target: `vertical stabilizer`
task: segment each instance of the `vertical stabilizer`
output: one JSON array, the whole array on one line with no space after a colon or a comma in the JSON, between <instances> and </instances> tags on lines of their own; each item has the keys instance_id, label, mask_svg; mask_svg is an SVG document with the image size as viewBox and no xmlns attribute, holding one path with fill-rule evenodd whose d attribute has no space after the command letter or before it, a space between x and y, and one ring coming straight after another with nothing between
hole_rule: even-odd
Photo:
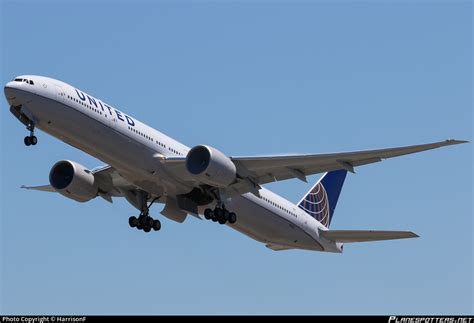
<instances>
[{"instance_id":1,"label":"vertical stabilizer","mask_svg":"<svg viewBox=\"0 0 474 323\"><path fill-rule=\"evenodd\" d=\"M338 170L325 173L311 189L302 199L298 204L298 206L317 220L326 227L329 228L334 212L347 172L346 170Z\"/></svg>"}]
</instances>

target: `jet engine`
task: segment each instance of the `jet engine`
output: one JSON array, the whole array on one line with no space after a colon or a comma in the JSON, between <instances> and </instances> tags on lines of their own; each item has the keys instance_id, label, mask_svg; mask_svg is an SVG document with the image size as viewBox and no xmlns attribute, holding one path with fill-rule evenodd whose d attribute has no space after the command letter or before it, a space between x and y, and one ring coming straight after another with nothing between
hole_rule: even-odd
<instances>
[{"instance_id":1,"label":"jet engine","mask_svg":"<svg viewBox=\"0 0 474 323\"><path fill-rule=\"evenodd\" d=\"M63 160L56 163L51 169L49 176L50 185L59 193L78 202L86 202L96 197L98 193L98 185L92 172L76 162L65 160Z\"/></svg>"},{"instance_id":2,"label":"jet engine","mask_svg":"<svg viewBox=\"0 0 474 323\"><path fill-rule=\"evenodd\" d=\"M188 153L186 159L186 167L188 171L203 183L216 187L226 187L235 181L237 172L236 171L236 167L230 158L215 148L203 145L199 145L192 148Z\"/></svg>"}]
</instances>

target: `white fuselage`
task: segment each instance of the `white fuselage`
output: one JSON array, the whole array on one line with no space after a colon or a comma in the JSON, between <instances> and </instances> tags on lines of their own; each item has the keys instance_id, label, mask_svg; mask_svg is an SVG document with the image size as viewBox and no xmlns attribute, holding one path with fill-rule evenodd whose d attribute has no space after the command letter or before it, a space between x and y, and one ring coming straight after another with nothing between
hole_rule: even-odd
<instances>
[{"instance_id":1,"label":"white fuselage","mask_svg":"<svg viewBox=\"0 0 474 323\"><path fill-rule=\"evenodd\" d=\"M54 79L38 76L23 76L34 81L34 85L23 82L9 82L4 89L10 105L21 106L21 112L34 122L37 128L99 159L115 168L126 180L154 196L163 196L189 193L192 188L184 181L168 172L159 161L163 156L176 156L185 157L190 148L98 99L63 82ZM319 230L327 230L318 221L289 201L262 187L259 197L249 193L234 197L225 201L226 208L238 214L238 221L230 227L251 237L256 240L267 244L293 248L333 252L342 252L341 244L327 240L319 236ZM199 207L201 215L205 207Z\"/></svg>"}]
</instances>

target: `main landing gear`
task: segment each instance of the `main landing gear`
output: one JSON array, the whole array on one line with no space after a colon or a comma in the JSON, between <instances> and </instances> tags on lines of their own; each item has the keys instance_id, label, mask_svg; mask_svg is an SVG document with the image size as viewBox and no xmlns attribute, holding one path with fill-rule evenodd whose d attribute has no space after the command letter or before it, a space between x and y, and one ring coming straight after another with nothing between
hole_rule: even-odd
<instances>
[{"instance_id":1,"label":"main landing gear","mask_svg":"<svg viewBox=\"0 0 474 323\"><path fill-rule=\"evenodd\" d=\"M146 232L150 232L153 228L154 231L159 231L161 227L161 223L160 221L149 216L149 209L152 205L158 198L155 198L150 204L150 205L145 207L143 211L140 214L138 218L135 216L131 216L129 219L129 223L130 227L134 228L135 226L138 230L142 230Z\"/></svg>"},{"instance_id":2,"label":"main landing gear","mask_svg":"<svg viewBox=\"0 0 474 323\"><path fill-rule=\"evenodd\" d=\"M216 206L217 207L213 210L209 209L205 209L204 213L204 217L208 220L212 220L213 222L217 222L222 225L227 223L228 221L231 225L237 221L237 217L236 214L225 209L225 206L220 207Z\"/></svg>"},{"instance_id":3,"label":"main landing gear","mask_svg":"<svg viewBox=\"0 0 474 323\"><path fill-rule=\"evenodd\" d=\"M27 131L28 129L30 131L30 135L25 137L24 139L24 143L26 146L35 145L36 145L38 141L36 136L34 136L34 123L32 122L30 122L27 127Z\"/></svg>"}]
</instances>

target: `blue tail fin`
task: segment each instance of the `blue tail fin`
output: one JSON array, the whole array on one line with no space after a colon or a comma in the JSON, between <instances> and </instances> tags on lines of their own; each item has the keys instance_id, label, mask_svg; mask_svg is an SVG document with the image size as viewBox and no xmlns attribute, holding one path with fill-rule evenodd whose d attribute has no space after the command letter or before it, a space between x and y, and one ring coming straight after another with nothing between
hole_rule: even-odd
<instances>
[{"instance_id":1,"label":"blue tail fin","mask_svg":"<svg viewBox=\"0 0 474 323\"><path fill-rule=\"evenodd\" d=\"M329 228L334 212L347 172L346 170L338 170L325 173L319 180L303 198L299 203L298 206L328 228Z\"/></svg>"}]
</instances>

